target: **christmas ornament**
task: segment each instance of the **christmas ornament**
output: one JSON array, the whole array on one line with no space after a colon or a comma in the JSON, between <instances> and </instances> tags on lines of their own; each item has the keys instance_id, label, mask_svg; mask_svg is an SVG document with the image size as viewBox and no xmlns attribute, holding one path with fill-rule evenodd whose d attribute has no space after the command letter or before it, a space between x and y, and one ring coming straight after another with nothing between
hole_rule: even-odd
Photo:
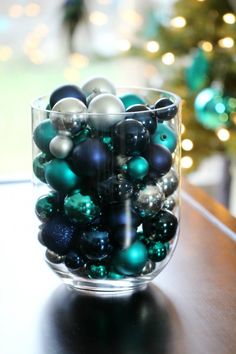
<instances>
[{"instance_id":1,"label":"christmas ornament","mask_svg":"<svg viewBox=\"0 0 236 354\"><path fill-rule=\"evenodd\" d=\"M63 262L65 258L65 257L58 254L48 249L47 248L45 255L46 259L50 262L55 264L59 264Z\"/></svg>"},{"instance_id":2,"label":"christmas ornament","mask_svg":"<svg viewBox=\"0 0 236 354\"><path fill-rule=\"evenodd\" d=\"M127 119L116 124L114 128L113 135L113 143L115 151L119 153L130 156L138 155L144 152L147 148L150 139L148 131L144 127L141 123L133 119Z\"/></svg>"},{"instance_id":3,"label":"christmas ornament","mask_svg":"<svg viewBox=\"0 0 236 354\"><path fill-rule=\"evenodd\" d=\"M45 223L42 229L42 238L43 242L46 246L48 248L52 251L60 255L65 255L69 251L72 241L76 234L76 226L71 223L68 219L63 216L56 216L52 218L46 223Z\"/></svg>"},{"instance_id":4,"label":"christmas ornament","mask_svg":"<svg viewBox=\"0 0 236 354\"><path fill-rule=\"evenodd\" d=\"M125 107L125 109L127 109L131 106L137 104L145 104L145 102L143 98L135 94L131 93L127 93L120 96L119 97L123 103Z\"/></svg>"},{"instance_id":5,"label":"christmas ornament","mask_svg":"<svg viewBox=\"0 0 236 354\"><path fill-rule=\"evenodd\" d=\"M90 79L83 84L82 89L87 98L89 95L90 97L90 101L96 96L102 93L109 93L113 95L117 94L116 93L116 90L113 84L107 79L103 77L95 77Z\"/></svg>"},{"instance_id":6,"label":"christmas ornament","mask_svg":"<svg viewBox=\"0 0 236 354\"><path fill-rule=\"evenodd\" d=\"M134 227L130 225L122 225L115 228L111 235L111 242L115 245L113 246L118 246L119 248L124 249L130 247L132 243L134 243L137 239L137 229Z\"/></svg>"},{"instance_id":7,"label":"christmas ornament","mask_svg":"<svg viewBox=\"0 0 236 354\"><path fill-rule=\"evenodd\" d=\"M109 235L107 231L93 230L89 231L85 231L81 233L80 238L80 250L82 254L86 256L89 260L97 260L95 261L101 260L105 258L112 252L113 248L111 245L109 238Z\"/></svg>"},{"instance_id":8,"label":"christmas ornament","mask_svg":"<svg viewBox=\"0 0 236 354\"><path fill-rule=\"evenodd\" d=\"M172 162L172 157L170 152L167 148L162 145L158 144L154 145L155 144L150 144L146 155L147 160L151 169L153 170L151 174L155 177L159 177L164 175L170 170Z\"/></svg>"},{"instance_id":9,"label":"christmas ornament","mask_svg":"<svg viewBox=\"0 0 236 354\"><path fill-rule=\"evenodd\" d=\"M63 159L67 157L71 151L73 147L73 142L71 138L67 136L61 135L57 135L57 136L53 138L50 142L49 146L50 152L53 156L59 159Z\"/></svg>"},{"instance_id":10,"label":"christmas ornament","mask_svg":"<svg viewBox=\"0 0 236 354\"><path fill-rule=\"evenodd\" d=\"M171 119L174 118L177 113L178 110L177 107L171 99L167 98L161 98L155 103L154 108L159 110L156 113L157 118L161 121L166 121Z\"/></svg>"},{"instance_id":11,"label":"christmas ornament","mask_svg":"<svg viewBox=\"0 0 236 354\"><path fill-rule=\"evenodd\" d=\"M134 242L129 248L121 250L116 251L114 254L112 263L117 272L128 276L135 275L141 272L147 261L147 251L145 246L139 241Z\"/></svg>"},{"instance_id":12,"label":"christmas ornament","mask_svg":"<svg viewBox=\"0 0 236 354\"><path fill-rule=\"evenodd\" d=\"M204 86L208 78L209 66L208 60L204 51L200 48L198 48L196 52L194 54L192 59L192 63L187 67L186 72L186 81L189 88L193 91L197 91Z\"/></svg>"},{"instance_id":13,"label":"christmas ornament","mask_svg":"<svg viewBox=\"0 0 236 354\"><path fill-rule=\"evenodd\" d=\"M82 195L79 190L76 190L70 195L65 198L64 205L64 211L65 213L72 222L79 223L87 223L98 217L100 214L100 208L96 205L95 205L93 201L89 195Z\"/></svg>"},{"instance_id":14,"label":"christmas ornament","mask_svg":"<svg viewBox=\"0 0 236 354\"><path fill-rule=\"evenodd\" d=\"M87 128L84 129L77 134L77 135L73 137L73 144L76 145L77 145L91 137L91 130Z\"/></svg>"},{"instance_id":15,"label":"christmas ornament","mask_svg":"<svg viewBox=\"0 0 236 354\"><path fill-rule=\"evenodd\" d=\"M77 252L73 251L69 251L66 256L64 261L67 268L75 270L76 269L83 267L85 265L85 261L82 256L82 255Z\"/></svg>"},{"instance_id":16,"label":"christmas ornament","mask_svg":"<svg viewBox=\"0 0 236 354\"><path fill-rule=\"evenodd\" d=\"M125 276L118 273L113 270L110 270L107 276L108 279L115 280L123 279L124 277Z\"/></svg>"},{"instance_id":17,"label":"christmas ornament","mask_svg":"<svg viewBox=\"0 0 236 354\"><path fill-rule=\"evenodd\" d=\"M146 159L140 156L137 156L132 158L127 162L126 167L126 171L127 173L132 179L137 180L143 179L147 174L148 173L149 165Z\"/></svg>"},{"instance_id":18,"label":"christmas ornament","mask_svg":"<svg viewBox=\"0 0 236 354\"><path fill-rule=\"evenodd\" d=\"M130 112L134 112L134 114L128 116L127 118L131 118L141 122L145 128L149 131L150 134L153 134L155 132L157 125L157 121L155 115L150 109L150 108L142 104L137 104L130 106L126 111L130 113Z\"/></svg>"},{"instance_id":19,"label":"christmas ornament","mask_svg":"<svg viewBox=\"0 0 236 354\"><path fill-rule=\"evenodd\" d=\"M156 216L156 217L152 219L147 220L149 219L144 220L143 225L143 229L145 236L149 238L150 240L157 241L166 242L171 240L175 235L177 230L178 224L177 218L176 218L174 214L167 210L161 210Z\"/></svg>"},{"instance_id":20,"label":"christmas ornament","mask_svg":"<svg viewBox=\"0 0 236 354\"><path fill-rule=\"evenodd\" d=\"M75 98L67 97L59 101L54 105L50 114L50 118L55 129L62 134L71 135L75 135L86 126L86 116L87 108L85 104L81 101Z\"/></svg>"},{"instance_id":21,"label":"christmas ornament","mask_svg":"<svg viewBox=\"0 0 236 354\"><path fill-rule=\"evenodd\" d=\"M112 176L107 179L97 184L97 190L99 197L101 201L107 203L111 203L118 202L131 197L134 191L133 186L129 181L124 178L118 179L117 176Z\"/></svg>"},{"instance_id":22,"label":"christmas ornament","mask_svg":"<svg viewBox=\"0 0 236 354\"><path fill-rule=\"evenodd\" d=\"M177 188L179 183L178 178L176 172L174 168L171 168L169 172L159 180L159 184L160 184L163 190L166 197L167 197L174 193L174 192Z\"/></svg>"},{"instance_id":23,"label":"christmas ornament","mask_svg":"<svg viewBox=\"0 0 236 354\"><path fill-rule=\"evenodd\" d=\"M149 259L143 268L141 272L141 275L146 275L152 272L155 268L155 262L154 262L150 260Z\"/></svg>"},{"instance_id":24,"label":"christmas ornament","mask_svg":"<svg viewBox=\"0 0 236 354\"><path fill-rule=\"evenodd\" d=\"M151 261L156 262L160 262L165 259L165 258L167 254L167 250L165 244L164 244L161 242L153 242L148 248L148 257Z\"/></svg>"},{"instance_id":25,"label":"christmas ornament","mask_svg":"<svg viewBox=\"0 0 236 354\"><path fill-rule=\"evenodd\" d=\"M43 152L47 154L50 154L49 146L50 142L57 134L57 132L53 126L50 120L46 119L47 120L42 121L35 129L33 133L33 139L38 148Z\"/></svg>"},{"instance_id":26,"label":"christmas ornament","mask_svg":"<svg viewBox=\"0 0 236 354\"><path fill-rule=\"evenodd\" d=\"M48 184L54 189L58 191L63 193L67 193L73 189L77 187L80 181L80 177L74 173L71 169L69 165L66 161L57 159L55 159L46 164L45 169L45 177Z\"/></svg>"},{"instance_id":27,"label":"christmas ornament","mask_svg":"<svg viewBox=\"0 0 236 354\"><path fill-rule=\"evenodd\" d=\"M103 144L105 144L107 147L109 151L113 151L114 147L113 149L112 139L111 136L107 135L104 135L101 140Z\"/></svg>"},{"instance_id":28,"label":"christmas ornament","mask_svg":"<svg viewBox=\"0 0 236 354\"><path fill-rule=\"evenodd\" d=\"M88 273L89 278L100 279L106 278L108 273L105 265L90 265L88 269L89 272Z\"/></svg>"},{"instance_id":29,"label":"christmas ornament","mask_svg":"<svg viewBox=\"0 0 236 354\"><path fill-rule=\"evenodd\" d=\"M51 158L46 155L47 154L41 153L37 155L33 161L33 170L34 174L41 182L46 183L45 174L45 164L50 161Z\"/></svg>"},{"instance_id":30,"label":"christmas ornament","mask_svg":"<svg viewBox=\"0 0 236 354\"><path fill-rule=\"evenodd\" d=\"M146 185L146 187L145 188L140 190L137 198L134 203L134 207L136 211L140 216L144 218L148 217L152 217L156 215L160 210L161 209L164 202L165 197L162 188L158 185Z\"/></svg>"},{"instance_id":31,"label":"christmas ornament","mask_svg":"<svg viewBox=\"0 0 236 354\"><path fill-rule=\"evenodd\" d=\"M106 208L106 213L104 213L104 217L107 224L111 229L114 229L119 226L126 225L130 225L136 227L140 224L140 218L136 212L131 208L131 201L128 199L122 203L110 205L109 209L107 210Z\"/></svg>"},{"instance_id":32,"label":"christmas ornament","mask_svg":"<svg viewBox=\"0 0 236 354\"><path fill-rule=\"evenodd\" d=\"M45 245L42 239L42 234L41 229L38 233L38 240L41 245L45 247Z\"/></svg>"},{"instance_id":33,"label":"christmas ornament","mask_svg":"<svg viewBox=\"0 0 236 354\"><path fill-rule=\"evenodd\" d=\"M94 98L89 105L88 110L89 115L88 118L88 122L91 127L96 130L106 132L110 131L113 126L118 122L124 119L124 116L122 115L125 111L123 104L119 98L111 94L107 93L103 93Z\"/></svg>"},{"instance_id":34,"label":"christmas ornament","mask_svg":"<svg viewBox=\"0 0 236 354\"><path fill-rule=\"evenodd\" d=\"M165 199L163 206L163 209L166 209L171 211L175 208L176 204L175 198L173 196L169 196L169 197Z\"/></svg>"},{"instance_id":35,"label":"christmas ornament","mask_svg":"<svg viewBox=\"0 0 236 354\"><path fill-rule=\"evenodd\" d=\"M39 198L38 199L36 203L35 210L36 214L40 221L45 222L46 222L53 216L57 214L60 210L59 204L58 201L58 197L57 193L51 191L48 195L44 195Z\"/></svg>"},{"instance_id":36,"label":"christmas ornament","mask_svg":"<svg viewBox=\"0 0 236 354\"><path fill-rule=\"evenodd\" d=\"M72 155L72 160L75 170L82 174L82 175L99 178L99 176L102 176L108 172L111 159L110 154L105 145L101 143L99 139L92 138L88 138L88 139L77 145L74 149Z\"/></svg>"},{"instance_id":37,"label":"christmas ornament","mask_svg":"<svg viewBox=\"0 0 236 354\"><path fill-rule=\"evenodd\" d=\"M78 87L74 85L64 85L60 87L53 91L49 99L49 101L50 107L54 107L57 102L65 98L73 98L77 99L81 101L86 105L86 98L84 94L79 87Z\"/></svg>"},{"instance_id":38,"label":"christmas ornament","mask_svg":"<svg viewBox=\"0 0 236 354\"><path fill-rule=\"evenodd\" d=\"M157 128L153 135L151 137L151 142L154 144L159 144L164 146L169 149L172 154L175 150L177 145L177 136L173 129L170 128L167 124L163 123L159 123Z\"/></svg>"}]
</instances>

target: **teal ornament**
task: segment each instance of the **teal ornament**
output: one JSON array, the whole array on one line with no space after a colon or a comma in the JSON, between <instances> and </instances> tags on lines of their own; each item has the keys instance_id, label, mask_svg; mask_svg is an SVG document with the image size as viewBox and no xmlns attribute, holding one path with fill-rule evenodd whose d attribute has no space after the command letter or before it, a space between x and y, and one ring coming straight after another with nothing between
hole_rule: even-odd
<instances>
[{"instance_id":1,"label":"teal ornament","mask_svg":"<svg viewBox=\"0 0 236 354\"><path fill-rule=\"evenodd\" d=\"M123 103L126 109L131 106L137 104L144 104L146 103L143 98L135 94L131 93L128 93L118 97L120 98L120 99Z\"/></svg>"},{"instance_id":2,"label":"teal ornament","mask_svg":"<svg viewBox=\"0 0 236 354\"><path fill-rule=\"evenodd\" d=\"M134 242L129 248L121 250L116 251L114 255L113 261L113 265L116 271L121 274L129 276L130 275L135 275L141 272L147 261L147 250L143 243L139 241Z\"/></svg>"},{"instance_id":3,"label":"teal ornament","mask_svg":"<svg viewBox=\"0 0 236 354\"><path fill-rule=\"evenodd\" d=\"M60 208L59 209L58 197L57 193L51 191L48 195L44 195L40 197L37 201L35 206L35 210L36 214L40 221L45 222L47 222L50 218L51 217L55 215L59 212Z\"/></svg>"},{"instance_id":4,"label":"teal ornament","mask_svg":"<svg viewBox=\"0 0 236 354\"><path fill-rule=\"evenodd\" d=\"M112 270L110 270L108 274L107 278L111 280L116 280L123 279L124 277L124 275L118 273Z\"/></svg>"},{"instance_id":5,"label":"teal ornament","mask_svg":"<svg viewBox=\"0 0 236 354\"><path fill-rule=\"evenodd\" d=\"M190 90L195 91L197 91L202 88L205 84L208 78L209 68L209 63L205 53L200 47L194 54L193 56L191 65L186 69L186 78L187 84Z\"/></svg>"},{"instance_id":6,"label":"teal ornament","mask_svg":"<svg viewBox=\"0 0 236 354\"><path fill-rule=\"evenodd\" d=\"M102 265L90 265L88 269L90 269L89 270L88 274L89 278L100 279L106 278L107 276L107 271L106 266Z\"/></svg>"},{"instance_id":7,"label":"teal ornament","mask_svg":"<svg viewBox=\"0 0 236 354\"><path fill-rule=\"evenodd\" d=\"M91 221L100 215L100 209L93 201L89 195L85 195L81 194L79 190L76 190L70 195L65 198L64 205L64 209L65 213L72 222L79 223L87 223Z\"/></svg>"},{"instance_id":8,"label":"teal ornament","mask_svg":"<svg viewBox=\"0 0 236 354\"><path fill-rule=\"evenodd\" d=\"M198 122L208 129L215 130L223 126L228 126L230 123L226 99L222 95L222 93L218 90L214 88L209 87L199 92L199 93L196 97L194 104L196 115Z\"/></svg>"},{"instance_id":9,"label":"teal ornament","mask_svg":"<svg viewBox=\"0 0 236 354\"><path fill-rule=\"evenodd\" d=\"M79 176L74 173L71 169L69 165L66 161L58 159L55 159L46 164L45 169L45 177L47 182L51 187L57 191L64 193L68 193L69 192L77 187L80 181L80 180Z\"/></svg>"},{"instance_id":10,"label":"teal ornament","mask_svg":"<svg viewBox=\"0 0 236 354\"><path fill-rule=\"evenodd\" d=\"M114 147L113 149L112 139L111 136L107 135L104 135L101 140L103 144L105 144L110 151L113 151Z\"/></svg>"},{"instance_id":11,"label":"teal ornament","mask_svg":"<svg viewBox=\"0 0 236 354\"><path fill-rule=\"evenodd\" d=\"M151 261L156 262L160 262L165 259L165 258L167 254L167 249L164 243L160 242L154 242L156 243L151 243L148 248L148 257Z\"/></svg>"},{"instance_id":12,"label":"teal ornament","mask_svg":"<svg viewBox=\"0 0 236 354\"><path fill-rule=\"evenodd\" d=\"M74 145L77 145L81 143L91 137L91 130L87 128L84 129L78 134L73 138L73 141Z\"/></svg>"},{"instance_id":13,"label":"teal ornament","mask_svg":"<svg viewBox=\"0 0 236 354\"><path fill-rule=\"evenodd\" d=\"M53 126L50 120L46 119L47 120L42 121L35 129L33 133L33 139L38 148L45 153L50 154L50 152L49 145L51 141L57 134L57 132Z\"/></svg>"},{"instance_id":14,"label":"teal ornament","mask_svg":"<svg viewBox=\"0 0 236 354\"><path fill-rule=\"evenodd\" d=\"M155 132L151 137L151 142L154 144L159 144L164 146L169 149L172 153L175 151L177 144L177 135L174 130L169 127L166 123L159 123L157 128Z\"/></svg>"},{"instance_id":15,"label":"teal ornament","mask_svg":"<svg viewBox=\"0 0 236 354\"><path fill-rule=\"evenodd\" d=\"M143 179L147 174L149 169L149 165L146 159L140 156L138 156L130 159L127 164L125 169L129 176L134 179L136 180Z\"/></svg>"},{"instance_id":16,"label":"teal ornament","mask_svg":"<svg viewBox=\"0 0 236 354\"><path fill-rule=\"evenodd\" d=\"M45 164L50 161L50 157L43 153L40 153L34 158L33 163L33 171L35 175L41 182L46 183L45 174Z\"/></svg>"}]
</instances>

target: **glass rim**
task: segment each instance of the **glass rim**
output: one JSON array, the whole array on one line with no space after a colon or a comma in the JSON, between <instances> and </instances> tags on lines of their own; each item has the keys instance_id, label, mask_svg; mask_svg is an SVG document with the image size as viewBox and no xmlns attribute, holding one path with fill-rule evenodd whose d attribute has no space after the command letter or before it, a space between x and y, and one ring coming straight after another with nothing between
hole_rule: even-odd
<instances>
[{"instance_id":1,"label":"glass rim","mask_svg":"<svg viewBox=\"0 0 236 354\"><path fill-rule=\"evenodd\" d=\"M173 100L174 99L173 103L167 106L159 108L151 108L148 110L139 111L135 112L127 112L127 111L119 113L105 113L106 115L115 116L130 116L142 114L150 112L154 113L158 113L164 112L168 109L172 108L175 106L179 106L181 102L181 97L174 93L170 91L165 90L156 88L139 86L116 86L116 89L126 89L131 91L126 93L132 93L132 89L136 90L140 90L150 92L152 91L161 94L165 95L170 96L169 98ZM38 97L31 102L31 109L36 111L43 112L46 114L54 113L58 116L84 116L88 117L92 115L93 116L101 116L105 114L103 113L81 112L63 112L54 111L51 109L42 108L36 105L38 102L44 99L49 98L49 95L44 95ZM168 98L167 96L162 98Z\"/></svg>"}]
</instances>

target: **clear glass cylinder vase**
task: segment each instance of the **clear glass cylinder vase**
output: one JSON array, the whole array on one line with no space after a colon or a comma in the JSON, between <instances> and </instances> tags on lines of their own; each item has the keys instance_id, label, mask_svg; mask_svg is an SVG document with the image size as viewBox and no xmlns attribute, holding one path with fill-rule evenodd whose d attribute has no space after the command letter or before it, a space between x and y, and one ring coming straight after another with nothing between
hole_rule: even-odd
<instances>
[{"instance_id":1,"label":"clear glass cylinder vase","mask_svg":"<svg viewBox=\"0 0 236 354\"><path fill-rule=\"evenodd\" d=\"M35 100L32 105L33 167L34 176L33 181L37 194L35 205L36 214L40 222L39 227L38 239L44 251L47 264L67 285L79 290L100 293L116 293L132 291L143 287L155 278L167 264L173 254L178 240L179 228L180 145L181 131L181 117L180 98L174 94L166 91L147 88L123 87L117 89L117 95L122 101L126 109L124 113L92 113L86 110L78 112L72 108L63 113L48 107L49 97L45 96ZM138 109L133 108L136 104L140 105Z\"/></svg>"}]
</instances>

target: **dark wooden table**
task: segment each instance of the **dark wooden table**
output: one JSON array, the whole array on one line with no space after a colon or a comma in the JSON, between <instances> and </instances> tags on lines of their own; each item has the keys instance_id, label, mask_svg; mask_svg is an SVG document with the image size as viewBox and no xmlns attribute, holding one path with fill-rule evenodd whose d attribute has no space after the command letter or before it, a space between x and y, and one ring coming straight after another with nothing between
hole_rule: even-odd
<instances>
[{"instance_id":1,"label":"dark wooden table","mask_svg":"<svg viewBox=\"0 0 236 354\"><path fill-rule=\"evenodd\" d=\"M129 296L105 299L77 294L60 284L59 280L44 263L42 253L37 241L37 234L33 209L33 192L30 184L8 184L0 186L1 214L0 255L1 269L0 296L0 354L85 354L89 353L106 354L236 354L236 242L236 220L222 207L199 190L185 185L182 195L182 216L180 240L173 258L165 269L147 289Z\"/></svg>"}]
</instances>

